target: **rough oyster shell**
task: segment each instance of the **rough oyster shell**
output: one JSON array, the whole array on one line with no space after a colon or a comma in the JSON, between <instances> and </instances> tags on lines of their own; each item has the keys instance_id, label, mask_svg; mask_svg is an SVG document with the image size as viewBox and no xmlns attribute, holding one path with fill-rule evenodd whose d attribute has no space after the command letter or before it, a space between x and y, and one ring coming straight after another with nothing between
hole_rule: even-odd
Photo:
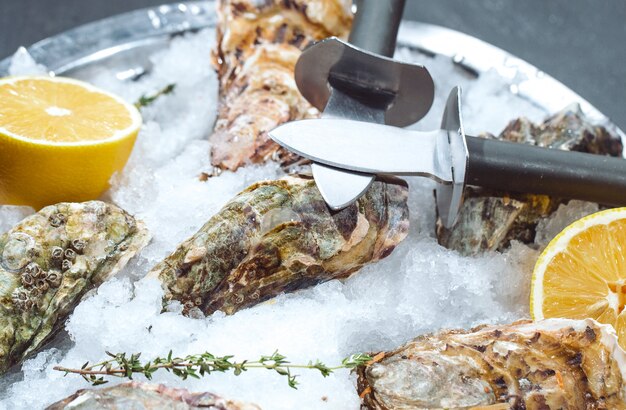
<instances>
[{"instance_id":1,"label":"rough oyster shell","mask_svg":"<svg viewBox=\"0 0 626 410\"><path fill-rule=\"evenodd\" d=\"M0 374L32 352L36 351L61 325L84 294L119 271L133 255L146 245L150 238L142 223L116 206L97 201L80 203L61 203L47 207L23 220L6 233L0 236Z\"/></svg>"},{"instance_id":2,"label":"rough oyster shell","mask_svg":"<svg viewBox=\"0 0 626 410\"><path fill-rule=\"evenodd\" d=\"M191 393L184 389L171 388L160 384L150 384L135 382L128 382L101 389L82 389L70 396L49 406L46 410L80 409L84 410L93 409L121 410L132 409L162 409L185 410L200 409L223 410L261 410L257 405L228 400L211 393Z\"/></svg>"},{"instance_id":3,"label":"rough oyster shell","mask_svg":"<svg viewBox=\"0 0 626 410\"><path fill-rule=\"evenodd\" d=\"M478 327L469 331L455 330L422 336L391 352L386 352L381 360L358 369L358 389L365 409L390 409L468 408L504 404L503 408L524 409L626 409L626 389L624 382L626 375L626 354L619 346L613 327L591 320L548 319L539 322L521 321L508 325Z\"/></svg>"},{"instance_id":4,"label":"rough oyster shell","mask_svg":"<svg viewBox=\"0 0 626 410\"><path fill-rule=\"evenodd\" d=\"M314 41L333 36L346 36L350 29L352 17L349 0L269 0L263 1L241 0L223 0L218 3L218 47L214 54L214 62L217 68L220 81L220 107L214 132L210 139L212 146L212 164L222 169L234 170L247 162L263 162L272 157L280 157L283 163L293 161L294 155L281 149L268 137L267 132L284 122L318 116L319 112L300 95L294 80L294 68L302 48Z\"/></svg>"},{"instance_id":5,"label":"rough oyster shell","mask_svg":"<svg viewBox=\"0 0 626 410\"><path fill-rule=\"evenodd\" d=\"M469 186L465 192L465 200L455 225L452 229L446 229L438 219L437 226L437 236L439 243L447 248L456 250L465 255L476 254L486 250L501 250L508 247L512 239L530 244L534 241L537 223L554 212L566 200L542 195L518 194L488 190ZM622 156L623 147L619 137L610 133L604 127L591 125L578 106L573 105L549 118L538 126L523 118L512 121L497 138L503 140L557 149L578 151L601 155Z\"/></svg>"},{"instance_id":6,"label":"rough oyster shell","mask_svg":"<svg viewBox=\"0 0 626 410\"><path fill-rule=\"evenodd\" d=\"M148 275L158 277L166 291L166 298L178 300L184 304L186 314L198 310L208 315L218 310L231 314L242 308L254 305L282 293L305 288L330 279L346 277L366 264L385 257L405 238L408 228L407 189L405 182L390 183L377 181L357 203L337 212L330 212L311 178L288 177L280 180L257 183L243 191L212 218L192 237L181 244L176 251L155 267Z\"/></svg>"}]
</instances>

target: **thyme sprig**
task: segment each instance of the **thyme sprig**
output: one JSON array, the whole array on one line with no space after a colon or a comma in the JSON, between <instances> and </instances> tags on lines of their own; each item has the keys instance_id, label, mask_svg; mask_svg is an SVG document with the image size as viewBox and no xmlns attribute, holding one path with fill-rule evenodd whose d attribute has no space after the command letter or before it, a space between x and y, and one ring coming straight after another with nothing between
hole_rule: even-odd
<instances>
[{"instance_id":1,"label":"thyme sprig","mask_svg":"<svg viewBox=\"0 0 626 410\"><path fill-rule=\"evenodd\" d=\"M87 362L79 369L56 366L54 370L65 372L66 376L71 373L80 375L85 380L95 386L109 382L105 377L113 377L126 378L132 380L134 375L141 374L150 380L156 371L163 369L174 374L184 380L190 377L199 378L215 372L225 373L232 371L234 375L239 375L251 369L265 369L273 371L287 378L287 382L290 387L297 389L298 381L295 379L299 376L292 373L292 369L310 369L319 371L322 376L326 377L338 369L353 369L369 362L373 359L367 354L355 354L343 359L340 365L330 367L318 360L311 361L307 364L293 364L284 356L276 351L268 356L262 356L257 360L234 361L232 355L217 356L208 352L182 357L174 357L172 351L165 357L158 357L150 361L140 362L141 353L136 353L129 356L125 353L115 353L105 352L111 358L94 364Z\"/></svg>"},{"instance_id":2,"label":"thyme sprig","mask_svg":"<svg viewBox=\"0 0 626 410\"><path fill-rule=\"evenodd\" d=\"M151 105L154 101L160 97L160 96L169 94L173 92L177 84L170 84L158 91L152 94L147 95L147 94L142 95L134 104L137 109Z\"/></svg>"}]
</instances>

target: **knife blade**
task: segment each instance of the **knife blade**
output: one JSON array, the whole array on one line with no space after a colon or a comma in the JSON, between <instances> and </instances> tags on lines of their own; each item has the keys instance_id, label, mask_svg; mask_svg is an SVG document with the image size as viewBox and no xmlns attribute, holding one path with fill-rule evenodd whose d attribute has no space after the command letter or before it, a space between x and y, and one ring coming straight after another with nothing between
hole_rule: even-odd
<instances>
[{"instance_id":1,"label":"knife blade","mask_svg":"<svg viewBox=\"0 0 626 410\"><path fill-rule=\"evenodd\" d=\"M402 128L347 119L332 118L295 121L287 123L270 132L270 136L285 148L318 164L323 164L336 169L354 171L362 174L377 175L382 174L427 176L439 182L447 184L452 183L451 164L449 159L447 131L441 130L423 132L406 130Z\"/></svg>"},{"instance_id":2,"label":"knife blade","mask_svg":"<svg viewBox=\"0 0 626 410\"><path fill-rule=\"evenodd\" d=\"M357 9L348 42L363 49L387 56L392 56L395 49L397 33L404 7L405 0L393 0L387 7L381 8L382 3L378 0L369 0L369 5L365 0L356 3ZM312 163L311 169L322 196L332 209L341 209L351 202L353 198L361 196L369 187L374 179L371 175L365 175L333 169L318 163ZM351 118L366 121L384 123L384 109L361 104L349 95L336 88L331 88L328 102L322 114L322 118ZM367 27L376 16L384 20L375 27L381 28L378 33L368 32Z\"/></svg>"},{"instance_id":3,"label":"knife blade","mask_svg":"<svg viewBox=\"0 0 626 410\"><path fill-rule=\"evenodd\" d=\"M401 113L404 120L421 118L429 109L433 98L432 78L422 66L403 64L385 57L391 57L395 49L396 38L406 0L358 0L352 29L347 44L335 39L324 40L305 50L299 59L295 69L295 81L303 95L319 109L323 109L322 118L347 118L376 123L385 123L387 111L394 105L394 111L404 107L406 113ZM331 209L341 209L365 192L373 180L372 176L329 167L321 163L313 163L311 168L321 194ZM396 95L402 89L411 89L413 93L419 92L422 101L418 104L414 97L411 104L394 104ZM405 78L402 88L398 83L400 78ZM412 81L411 87L407 86L408 80Z\"/></svg>"},{"instance_id":4,"label":"knife blade","mask_svg":"<svg viewBox=\"0 0 626 410\"><path fill-rule=\"evenodd\" d=\"M529 145L465 136L458 111L459 128L420 132L387 125L367 123L346 119L326 119L306 120L287 123L270 132L271 138L288 149L315 162L331 167L367 175L379 175L384 174L425 176L445 185L461 184L461 188L466 184L507 191L549 195L567 198L585 200L610 205L626 205L626 163L624 159L584 153L556 150ZM452 206L447 226L452 226L460 201L456 201ZM454 106L455 98L461 99L454 89L447 108ZM454 149L454 140L464 142L460 150ZM463 175L463 181L457 181L458 175ZM458 174L459 168L466 172Z\"/></svg>"}]
</instances>

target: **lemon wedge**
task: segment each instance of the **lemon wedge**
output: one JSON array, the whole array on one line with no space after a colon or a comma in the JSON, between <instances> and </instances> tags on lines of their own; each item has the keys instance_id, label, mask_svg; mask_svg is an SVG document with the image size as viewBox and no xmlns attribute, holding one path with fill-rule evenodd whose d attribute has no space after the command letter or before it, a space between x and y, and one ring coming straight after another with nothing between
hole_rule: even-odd
<instances>
[{"instance_id":1,"label":"lemon wedge","mask_svg":"<svg viewBox=\"0 0 626 410\"><path fill-rule=\"evenodd\" d=\"M39 76L0 78L0 204L29 205L37 208L63 201L82 201L97 198L109 185L109 179L114 172L122 170L130 154L141 125L141 115L135 107L116 96L83 82L68 78Z\"/></svg>"},{"instance_id":2,"label":"lemon wedge","mask_svg":"<svg viewBox=\"0 0 626 410\"><path fill-rule=\"evenodd\" d=\"M530 308L533 320L558 317L577 319L592 318L615 327L622 347L626 348L626 208L618 208L603 211L590 215L575 222L566 228L551 241L539 258L534 268L531 286Z\"/></svg>"}]
</instances>

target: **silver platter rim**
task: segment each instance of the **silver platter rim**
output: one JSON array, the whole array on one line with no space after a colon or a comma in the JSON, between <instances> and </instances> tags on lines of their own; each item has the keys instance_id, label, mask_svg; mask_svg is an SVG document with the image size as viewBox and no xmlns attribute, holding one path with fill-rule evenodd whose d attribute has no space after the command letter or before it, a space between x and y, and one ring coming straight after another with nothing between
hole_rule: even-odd
<instances>
[{"instance_id":1,"label":"silver platter rim","mask_svg":"<svg viewBox=\"0 0 626 410\"><path fill-rule=\"evenodd\" d=\"M215 0L171 3L124 13L82 25L38 42L26 48L35 61L46 66L52 75L64 75L85 66L97 64L115 55L144 49L153 50L165 46L173 36L214 26L216 22ZM441 55L452 59L453 63L476 75L480 75L494 69L503 77L510 80L510 91L522 98L526 99L550 114L573 102L578 102L584 112L592 121L603 125L626 141L626 134L590 103L562 83L525 61L503 50L484 41L452 29L420 22L404 21L399 32L398 45L409 47L429 55ZM0 77L8 74L11 56L0 61ZM514 80L520 73L527 79L521 81Z\"/></svg>"}]
</instances>

